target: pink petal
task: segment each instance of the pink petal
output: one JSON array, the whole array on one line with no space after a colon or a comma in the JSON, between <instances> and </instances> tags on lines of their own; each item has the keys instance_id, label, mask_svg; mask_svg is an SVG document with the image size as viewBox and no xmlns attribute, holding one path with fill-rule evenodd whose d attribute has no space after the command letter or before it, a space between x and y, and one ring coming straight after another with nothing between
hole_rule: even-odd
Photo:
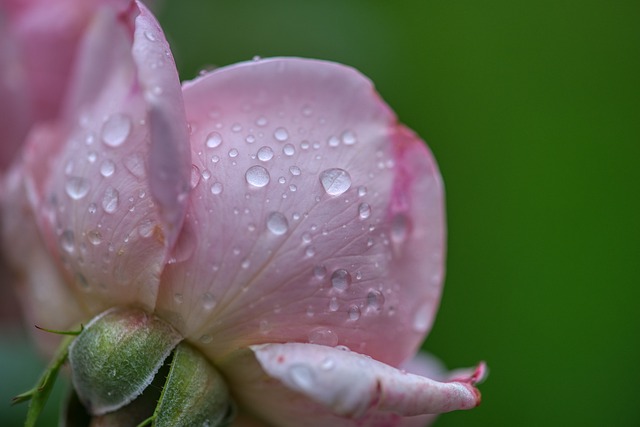
<instances>
[{"instance_id":1,"label":"pink petal","mask_svg":"<svg viewBox=\"0 0 640 427\"><path fill-rule=\"evenodd\" d=\"M397 364L411 356L431 326L440 295L443 272L444 233L443 194L439 172L428 149L418 137L396 122L395 116L374 90L370 81L349 67L322 61L282 58L244 63L221 69L185 85L184 93L187 118L192 127L193 189L186 221L188 231L181 246L188 259L168 266L157 306L194 340L201 339L202 349L214 359L232 349L261 342L310 342L329 345L342 344L387 363Z\"/></svg>"},{"instance_id":2,"label":"pink petal","mask_svg":"<svg viewBox=\"0 0 640 427\"><path fill-rule=\"evenodd\" d=\"M260 416L276 425L343 426L389 426L400 425L404 418L473 408L480 403L480 394L473 385L476 377L465 378L454 382L441 382L402 371L360 354L335 348L310 344L289 343L251 346L251 351L241 351L231 356L219 365L229 379L239 403L251 408Z\"/></svg>"},{"instance_id":3,"label":"pink petal","mask_svg":"<svg viewBox=\"0 0 640 427\"><path fill-rule=\"evenodd\" d=\"M149 156L149 176L151 193L158 204L169 234L168 239L171 246L175 242L185 215L191 167L189 141L181 88L177 71L169 46L157 21L144 5L138 3L141 14L137 17L133 51L137 66L140 80L148 107L148 117L151 134L151 144Z\"/></svg>"},{"instance_id":4,"label":"pink petal","mask_svg":"<svg viewBox=\"0 0 640 427\"><path fill-rule=\"evenodd\" d=\"M162 107L164 100L149 106L143 89L152 78L145 72L139 74L138 63L145 62L146 52L153 52L133 34L129 15L117 15L111 8L102 8L96 14L81 45L71 91L64 119L50 126L41 126L30 138L26 154L27 174L33 188L37 216L50 249L65 272L74 292L79 292L89 311L95 313L113 305L137 304L150 308L154 307L159 279L169 247L169 241L181 219L165 199L156 200L149 181L156 176L151 171L162 163L163 154L173 154L163 141L155 141L157 123L178 117L172 109ZM175 86L179 84L174 70L175 82L167 77L160 77L152 83L170 94L175 93ZM137 23L149 27L151 18L143 9ZM174 212L171 223L164 214L165 209ZM176 169L167 172L171 175L180 171ZM165 66L174 67L170 60ZM186 141L176 140L176 145ZM158 39L163 35L154 33Z\"/></svg>"}]
</instances>

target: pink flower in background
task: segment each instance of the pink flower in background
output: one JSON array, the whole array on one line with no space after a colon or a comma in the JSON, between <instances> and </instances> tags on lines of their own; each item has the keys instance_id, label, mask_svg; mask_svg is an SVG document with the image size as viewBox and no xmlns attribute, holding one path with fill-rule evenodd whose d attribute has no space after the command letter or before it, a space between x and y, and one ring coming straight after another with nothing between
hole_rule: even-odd
<instances>
[{"instance_id":1,"label":"pink flower in background","mask_svg":"<svg viewBox=\"0 0 640 427\"><path fill-rule=\"evenodd\" d=\"M276 426L424 425L431 414L476 407L481 397L473 384L483 376L483 367L449 377L421 355L411 361L431 326L439 302L444 271L445 227L442 181L430 151L415 134L398 123L391 109L378 97L370 81L351 68L329 62L290 58L259 60L219 69L181 86L167 42L151 13L138 3L136 8L95 7L79 37L64 100L28 137L23 163L15 166L6 179L2 202L5 247L15 267L23 273L19 289L31 322L55 329L71 328L112 307L138 306L168 321L222 373L240 410Z\"/></svg>"}]
</instances>

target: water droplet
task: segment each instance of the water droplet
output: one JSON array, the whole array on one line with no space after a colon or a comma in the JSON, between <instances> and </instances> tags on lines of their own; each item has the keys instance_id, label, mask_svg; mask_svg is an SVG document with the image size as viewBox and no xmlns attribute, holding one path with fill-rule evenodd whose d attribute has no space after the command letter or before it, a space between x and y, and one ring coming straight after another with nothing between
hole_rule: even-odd
<instances>
[{"instance_id":1,"label":"water droplet","mask_svg":"<svg viewBox=\"0 0 640 427\"><path fill-rule=\"evenodd\" d=\"M338 337L335 332L327 328L323 327L319 327L314 329L309 332L308 337L309 343L314 344L329 346L333 347L338 344Z\"/></svg>"},{"instance_id":2,"label":"water droplet","mask_svg":"<svg viewBox=\"0 0 640 427\"><path fill-rule=\"evenodd\" d=\"M341 139L344 145L352 145L356 143L357 141L355 134L351 131L347 130L341 135Z\"/></svg>"},{"instance_id":3,"label":"water droplet","mask_svg":"<svg viewBox=\"0 0 640 427\"><path fill-rule=\"evenodd\" d=\"M268 171L262 166L257 165L249 168L245 174L245 178L248 184L260 188L266 186L270 180L270 176Z\"/></svg>"},{"instance_id":4,"label":"water droplet","mask_svg":"<svg viewBox=\"0 0 640 427\"><path fill-rule=\"evenodd\" d=\"M207 344L211 343L213 339L212 336L208 334L203 334L199 339L199 341L203 344Z\"/></svg>"},{"instance_id":5,"label":"water droplet","mask_svg":"<svg viewBox=\"0 0 640 427\"><path fill-rule=\"evenodd\" d=\"M256 125L260 127L263 127L267 125L268 124L268 120L263 115L256 120Z\"/></svg>"},{"instance_id":6,"label":"water droplet","mask_svg":"<svg viewBox=\"0 0 640 427\"><path fill-rule=\"evenodd\" d=\"M278 182L281 184L285 184L286 182L286 178L281 176L281 177L278 178Z\"/></svg>"},{"instance_id":7,"label":"water droplet","mask_svg":"<svg viewBox=\"0 0 640 427\"><path fill-rule=\"evenodd\" d=\"M302 150L307 150L310 146L309 142L305 140L303 140L302 142L301 140L300 146Z\"/></svg>"},{"instance_id":8,"label":"water droplet","mask_svg":"<svg viewBox=\"0 0 640 427\"><path fill-rule=\"evenodd\" d=\"M393 242L397 244L403 242L407 237L409 226L409 219L403 214L397 214L392 218L391 229L391 238Z\"/></svg>"},{"instance_id":9,"label":"water droplet","mask_svg":"<svg viewBox=\"0 0 640 427\"><path fill-rule=\"evenodd\" d=\"M109 187L105 190L102 201L102 206L106 213L111 213L115 212L118 207L119 203L119 191L112 187Z\"/></svg>"},{"instance_id":10,"label":"water droplet","mask_svg":"<svg viewBox=\"0 0 640 427\"><path fill-rule=\"evenodd\" d=\"M153 33L149 31L145 31L144 34L146 38L150 41L154 42L157 41L157 37Z\"/></svg>"},{"instance_id":11,"label":"water droplet","mask_svg":"<svg viewBox=\"0 0 640 427\"><path fill-rule=\"evenodd\" d=\"M205 180L209 180L211 177L211 171L207 170L209 169L204 169L201 174L202 178Z\"/></svg>"},{"instance_id":12,"label":"water droplet","mask_svg":"<svg viewBox=\"0 0 640 427\"><path fill-rule=\"evenodd\" d=\"M323 171L320 176L320 181L326 193L333 196L341 195L349 189L351 185L351 177L345 170L336 168Z\"/></svg>"},{"instance_id":13,"label":"water droplet","mask_svg":"<svg viewBox=\"0 0 640 427\"><path fill-rule=\"evenodd\" d=\"M276 235L281 235L285 234L288 230L288 222L286 218L282 213L278 212L272 212L268 215L266 224L269 231Z\"/></svg>"},{"instance_id":14,"label":"water droplet","mask_svg":"<svg viewBox=\"0 0 640 427\"><path fill-rule=\"evenodd\" d=\"M143 238L147 238L152 236L155 228L155 225L153 221L149 219L148 219L141 222L138 227L138 234Z\"/></svg>"},{"instance_id":15,"label":"water droplet","mask_svg":"<svg viewBox=\"0 0 640 427\"><path fill-rule=\"evenodd\" d=\"M349 320L354 321L358 320L360 317L361 313L360 308L356 305L351 305L348 310L348 314Z\"/></svg>"},{"instance_id":16,"label":"water droplet","mask_svg":"<svg viewBox=\"0 0 640 427\"><path fill-rule=\"evenodd\" d=\"M250 267L250 260L246 259L244 260L243 260L241 264L241 268L246 270L247 269Z\"/></svg>"},{"instance_id":17,"label":"water droplet","mask_svg":"<svg viewBox=\"0 0 640 427\"><path fill-rule=\"evenodd\" d=\"M279 141L283 142L287 140L289 136L288 132L285 128L281 127L279 127L275 130L274 134L274 138Z\"/></svg>"},{"instance_id":18,"label":"water droplet","mask_svg":"<svg viewBox=\"0 0 640 427\"><path fill-rule=\"evenodd\" d=\"M215 182L214 185L213 183L210 190L213 195L218 195L222 193L223 189L223 184L219 182Z\"/></svg>"},{"instance_id":19,"label":"water droplet","mask_svg":"<svg viewBox=\"0 0 640 427\"><path fill-rule=\"evenodd\" d=\"M248 135L245 139L245 141L249 144L251 144L255 142L256 140L255 136L253 135Z\"/></svg>"},{"instance_id":20,"label":"water droplet","mask_svg":"<svg viewBox=\"0 0 640 427\"><path fill-rule=\"evenodd\" d=\"M232 131L236 133L242 131L242 125L241 125L238 123L234 123L231 128Z\"/></svg>"},{"instance_id":21,"label":"water droplet","mask_svg":"<svg viewBox=\"0 0 640 427\"><path fill-rule=\"evenodd\" d=\"M294 176L298 176L301 174L301 170L299 167L295 166L291 166L289 169L290 173Z\"/></svg>"},{"instance_id":22,"label":"water droplet","mask_svg":"<svg viewBox=\"0 0 640 427\"><path fill-rule=\"evenodd\" d=\"M310 117L313 113L313 112L312 108L308 105L304 105L301 110L304 117Z\"/></svg>"},{"instance_id":23,"label":"water droplet","mask_svg":"<svg viewBox=\"0 0 640 427\"><path fill-rule=\"evenodd\" d=\"M215 148L222 144L222 136L217 132L213 131L208 134L206 138L205 143L208 148Z\"/></svg>"},{"instance_id":24,"label":"water droplet","mask_svg":"<svg viewBox=\"0 0 640 427\"><path fill-rule=\"evenodd\" d=\"M199 168L195 165L192 164L191 174L190 181L190 187L191 189L195 189L199 184L200 183L201 175Z\"/></svg>"},{"instance_id":25,"label":"water droplet","mask_svg":"<svg viewBox=\"0 0 640 427\"><path fill-rule=\"evenodd\" d=\"M321 361L320 368L325 371L329 371L335 367L335 360L329 357L327 357Z\"/></svg>"},{"instance_id":26,"label":"water droplet","mask_svg":"<svg viewBox=\"0 0 640 427\"><path fill-rule=\"evenodd\" d=\"M214 308L217 302L212 294L208 292L207 292L203 294L202 299L202 305L205 310L210 310Z\"/></svg>"},{"instance_id":27,"label":"water droplet","mask_svg":"<svg viewBox=\"0 0 640 427\"><path fill-rule=\"evenodd\" d=\"M359 186L357 190L358 196L361 197L365 196L367 193L367 187L365 186Z\"/></svg>"},{"instance_id":28,"label":"water droplet","mask_svg":"<svg viewBox=\"0 0 640 427\"><path fill-rule=\"evenodd\" d=\"M73 253L75 249L75 238L73 230L65 230L60 236L60 243L63 250L68 253Z\"/></svg>"},{"instance_id":29,"label":"water droplet","mask_svg":"<svg viewBox=\"0 0 640 427\"><path fill-rule=\"evenodd\" d=\"M291 144L287 143L283 148L283 153L288 156L293 156L295 153L295 147Z\"/></svg>"},{"instance_id":30,"label":"water droplet","mask_svg":"<svg viewBox=\"0 0 640 427\"><path fill-rule=\"evenodd\" d=\"M431 312L430 306L425 304L419 307L414 314L412 328L417 332L422 333L426 332L430 324L432 311Z\"/></svg>"},{"instance_id":31,"label":"water droplet","mask_svg":"<svg viewBox=\"0 0 640 427\"><path fill-rule=\"evenodd\" d=\"M87 237L90 243L94 245L95 246L99 245L103 240L101 233L97 230L91 230L87 232Z\"/></svg>"},{"instance_id":32,"label":"water droplet","mask_svg":"<svg viewBox=\"0 0 640 427\"><path fill-rule=\"evenodd\" d=\"M97 159L97 154L94 152L90 152L87 157L87 158L90 163L94 163Z\"/></svg>"},{"instance_id":33,"label":"water droplet","mask_svg":"<svg viewBox=\"0 0 640 427\"><path fill-rule=\"evenodd\" d=\"M70 177L67 181L65 185L65 190L68 196L74 200L78 200L81 199L87 195L89 191L91 186L89 181L81 177Z\"/></svg>"},{"instance_id":34,"label":"water droplet","mask_svg":"<svg viewBox=\"0 0 640 427\"><path fill-rule=\"evenodd\" d=\"M371 208L369 204L365 203L361 203L358 208L358 212L359 216L362 219L368 219L371 213Z\"/></svg>"},{"instance_id":35,"label":"water droplet","mask_svg":"<svg viewBox=\"0 0 640 427\"><path fill-rule=\"evenodd\" d=\"M289 185L289 190L292 192L296 192L297 190L297 186L293 184Z\"/></svg>"},{"instance_id":36,"label":"water droplet","mask_svg":"<svg viewBox=\"0 0 640 427\"><path fill-rule=\"evenodd\" d=\"M384 304L385 300L384 295L380 291L376 290L371 290L367 295L366 302L368 310L377 311L381 309Z\"/></svg>"},{"instance_id":37,"label":"water droplet","mask_svg":"<svg viewBox=\"0 0 640 427\"><path fill-rule=\"evenodd\" d=\"M316 279L321 280L325 278L327 273L326 267L322 265L319 265L314 267L313 274Z\"/></svg>"},{"instance_id":38,"label":"water droplet","mask_svg":"<svg viewBox=\"0 0 640 427\"><path fill-rule=\"evenodd\" d=\"M238 156L239 154L238 150L234 148L230 150L229 149L228 155L230 158L234 158Z\"/></svg>"},{"instance_id":39,"label":"water droplet","mask_svg":"<svg viewBox=\"0 0 640 427\"><path fill-rule=\"evenodd\" d=\"M101 137L103 142L110 147L117 147L124 143L130 134L132 125L131 119L127 115L121 114L113 114L104 123L101 130Z\"/></svg>"},{"instance_id":40,"label":"water droplet","mask_svg":"<svg viewBox=\"0 0 640 427\"><path fill-rule=\"evenodd\" d=\"M350 274L347 270L343 269L338 269L332 274L331 279L331 283L333 288L337 290L342 291L346 290L351 283L352 279Z\"/></svg>"},{"instance_id":41,"label":"water droplet","mask_svg":"<svg viewBox=\"0 0 640 427\"><path fill-rule=\"evenodd\" d=\"M289 377L295 386L301 390L309 392L313 390L316 386L316 381L314 372L306 365L302 364L294 364L289 368L288 373Z\"/></svg>"},{"instance_id":42,"label":"water droplet","mask_svg":"<svg viewBox=\"0 0 640 427\"><path fill-rule=\"evenodd\" d=\"M263 146L258 150L257 155L258 159L265 162L270 160L273 158L274 154L273 150L268 146Z\"/></svg>"},{"instance_id":43,"label":"water droplet","mask_svg":"<svg viewBox=\"0 0 640 427\"><path fill-rule=\"evenodd\" d=\"M220 161L220 157L217 155L213 155L211 158L211 162L215 164L219 162Z\"/></svg>"},{"instance_id":44,"label":"water droplet","mask_svg":"<svg viewBox=\"0 0 640 427\"><path fill-rule=\"evenodd\" d=\"M336 136L330 136L332 137L328 138L327 142L330 147L336 147L339 145L340 141Z\"/></svg>"},{"instance_id":45,"label":"water droplet","mask_svg":"<svg viewBox=\"0 0 640 427\"><path fill-rule=\"evenodd\" d=\"M94 203L89 204L89 205L87 209L90 214L95 214L97 211L97 205Z\"/></svg>"},{"instance_id":46,"label":"water droplet","mask_svg":"<svg viewBox=\"0 0 640 427\"><path fill-rule=\"evenodd\" d=\"M102 162L100 168L100 172L103 177L109 177L113 175L115 171L115 163L108 159Z\"/></svg>"},{"instance_id":47,"label":"water droplet","mask_svg":"<svg viewBox=\"0 0 640 427\"><path fill-rule=\"evenodd\" d=\"M183 295L180 293L175 293L174 296L174 300L176 304L182 304L183 302Z\"/></svg>"},{"instance_id":48,"label":"water droplet","mask_svg":"<svg viewBox=\"0 0 640 427\"><path fill-rule=\"evenodd\" d=\"M339 303L337 299L338 298L332 297L329 303L329 310L332 312L336 312L339 308Z\"/></svg>"},{"instance_id":49,"label":"water droplet","mask_svg":"<svg viewBox=\"0 0 640 427\"><path fill-rule=\"evenodd\" d=\"M316 252L315 253L315 248L311 246L308 246L305 250L305 256L308 257L312 257L314 256Z\"/></svg>"}]
</instances>

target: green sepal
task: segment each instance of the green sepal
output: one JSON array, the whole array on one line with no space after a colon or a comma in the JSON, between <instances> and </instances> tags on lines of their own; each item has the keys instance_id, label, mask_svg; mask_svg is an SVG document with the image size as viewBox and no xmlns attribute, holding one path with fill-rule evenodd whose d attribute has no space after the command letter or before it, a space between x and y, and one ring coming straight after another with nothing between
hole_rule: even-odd
<instances>
[{"instance_id":1,"label":"green sepal","mask_svg":"<svg viewBox=\"0 0 640 427\"><path fill-rule=\"evenodd\" d=\"M138 397L151 382L166 358L182 339L181 335L170 325L158 317L137 308L114 308L99 315L90 322L69 348L69 359L71 367L72 381L79 398L90 413L95 416L118 410Z\"/></svg>"},{"instance_id":2,"label":"green sepal","mask_svg":"<svg viewBox=\"0 0 640 427\"><path fill-rule=\"evenodd\" d=\"M46 403L55 383L59 371L61 367L67 359L70 345L74 340L76 336L72 335L64 338L61 342L54 357L47 367L35 386L26 392L16 396L12 400L12 404L21 403L30 400L30 402L25 423L25 427L31 427L35 426L36 422Z\"/></svg>"},{"instance_id":3,"label":"green sepal","mask_svg":"<svg viewBox=\"0 0 640 427\"><path fill-rule=\"evenodd\" d=\"M198 425L202 426L221 427L230 425L235 415L235 408L230 398L229 391L220 373L196 350L184 342L178 345L174 353L169 373L158 404L152 417L141 423L138 427L148 426L152 423L154 427L183 427Z\"/></svg>"},{"instance_id":4,"label":"green sepal","mask_svg":"<svg viewBox=\"0 0 640 427\"><path fill-rule=\"evenodd\" d=\"M41 327L37 325L34 325L36 329L38 329L42 331L60 335L78 336L84 330L84 326L80 324L80 329L76 331L64 331L45 328Z\"/></svg>"}]
</instances>

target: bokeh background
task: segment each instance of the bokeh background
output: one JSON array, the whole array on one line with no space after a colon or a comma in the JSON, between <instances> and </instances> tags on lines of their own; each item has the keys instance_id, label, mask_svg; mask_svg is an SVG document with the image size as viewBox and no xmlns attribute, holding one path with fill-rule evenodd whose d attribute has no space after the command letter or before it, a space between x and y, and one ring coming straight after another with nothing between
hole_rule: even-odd
<instances>
[{"instance_id":1,"label":"bokeh background","mask_svg":"<svg viewBox=\"0 0 640 427\"><path fill-rule=\"evenodd\" d=\"M447 1L299 0L159 0L154 5L171 43L183 79L193 78L199 71L261 56L301 56L333 60L354 66L370 77L401 119L427 141L437 157L446 183L449 230L448 272L440 313L424 348L440 357L450 367L470 366L486 359L492 372L481 388L484 399L479 409L442 415L435 426L639 426L640 418L638 399L640 344L640 2L634 0L535 0L451 0ZM3 401L35 381L38 359L20 334L4 328L0 357L0 388ZM10 408L0 407L1 425L18 425L23 408ZM48 417L55 420L55 408L50 405Z\"/></svg>"}]
</instances>

